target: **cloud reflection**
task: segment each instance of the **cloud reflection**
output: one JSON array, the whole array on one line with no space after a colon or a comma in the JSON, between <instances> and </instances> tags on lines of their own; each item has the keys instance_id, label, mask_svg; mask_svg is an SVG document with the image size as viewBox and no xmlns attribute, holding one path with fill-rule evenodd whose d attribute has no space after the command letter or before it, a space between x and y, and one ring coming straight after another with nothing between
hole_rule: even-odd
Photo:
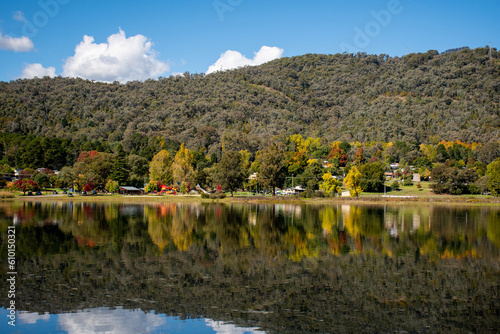
<instances>
[{"instance_id":1,"label":"cloud reflection","mask_svg":"<svg viewBox=\"0 0 500 334\"><path fill-rule=\"evenodd\" d=\"M212 319L205 319L206 326L213 328L217 334L264 334L265 332L260 330L256 328L251 328L237 327L236 325L224 322L211 320Z\"/></svg>"},{"instance_id":2,"label":"cloud reflection","mask_svg":"<svg viewBox=\"0 0 500 334\"><path fill-rule=\"evenodd\" d=\"M46 312L46 313L42 314L26 312L22 311L18 313L18 320L23 324L34 324L39 321L49 321L50 319L50 314Z\"/></svg>"},{"instance_id":3,"label":"cloud reflection","mask_svg":"<svg viewBox=\"0 0 500 334\"><path fill-rule=\"evenodd\" d=\"M154 331L161 327L166 325L167 321L165 315L157 315L153 313L147 313L136 310L97 308L95 309L87 310L77 313L72 313L60 314L58 317L58 322L62 330L66 331L70 334L111 333L123 334L130 333L141 333Z\"/></svg>"}]
</instances>

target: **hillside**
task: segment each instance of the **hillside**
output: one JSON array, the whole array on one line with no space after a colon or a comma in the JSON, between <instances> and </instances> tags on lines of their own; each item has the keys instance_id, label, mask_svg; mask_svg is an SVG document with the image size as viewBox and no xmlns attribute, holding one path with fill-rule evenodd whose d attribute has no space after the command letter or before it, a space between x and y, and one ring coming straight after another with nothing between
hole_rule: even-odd
<instances>
[{"instance_id":1,"label":"hillside","mask_svg":"<svg viewBox=\"0 0 500 334\"><path fill-rule=\"evenodd\" d=\"M7 83L0 81L0 129L4 132L50 137L121 142L126 150L130 147L133 133L143 134L149 138L163 136L168 139L186 143L187 147L194 149L205 146L209 151L222 144L233 149L247 149L254 151L264 146L272 135L301 133L306 136L322 137L328 140L361 141L400 141L424 143L434 139L457 140L486 143L491 140L500 141L500 58L500 53L494 50L490 61L487 47L439 55L436 51L397 57L358 54L308 55L279 59L257 67L250 67L207 75L190 74L141 82L107 84L72 78L21 79Z\"/></svg>"}]
</instances>

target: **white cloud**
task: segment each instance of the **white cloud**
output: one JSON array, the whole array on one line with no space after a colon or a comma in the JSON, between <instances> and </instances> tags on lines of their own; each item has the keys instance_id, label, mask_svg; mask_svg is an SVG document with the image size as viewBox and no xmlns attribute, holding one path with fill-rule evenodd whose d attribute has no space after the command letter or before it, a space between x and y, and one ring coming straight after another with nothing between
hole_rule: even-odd
<instances>
[{"instance_id":1,"label":"white cloud","mask_svg":"<svg viewBox=\"0 0 500 334\"><path fill-rule=\"evenodd\" d=\"M18 52L23 52L30 51L34 49L34 45L31 39L25 36L24 36L17 38L16 38L6 35L4 37L0 31L0 49L3 49Z\"/></svg>"},{"instance_id":2,"label":"white cloud","mask_svg":"<svg viewBox=\"0 0 500 334\"><path fill-rule=\"evenodd\" d=\"M44 68L41 64L37 63L33 63L35 64L29 64L24 67L21 78L27 78L27 79L36 77L41 78L46 77L44 76L54 77L56 76L55 69L56 68L52 67Z\"/></svg>"},{"instance_id":3,"label":"white cloud","mask_svg":"<svg viewBox=\"0 0 500 334\"><path fill-rule=\"evenodd\" d=\"M76 46L74 56L67 58L63 67L63 76L78 77L100 81L109 82L117 81L124 82L135 80L144 80L157 77L169 70L169 65L156 59L156 54L153 48L153 43L148 40L148 38L140 34L127 38L124 31L120 29L119 33L111 35L107 39L107 43L96 44L93 37L85 35L82 42Z\"/></svg>"},{"instance_id":4,"label":"white cloud","mask_svg":"<svg viewBox=\"0 0 500 334\"><path fill-rule=\"evenodd\" d=\"M25 22L26 20L24 16L24 13L20 11L16 11L13 15L13 19L20 22Z\"/></svg>"},{"instance_id":5,"label":"white cloud","mask_svg":"<svg viewBox=\"0 0 500 334\"><path fill-rule=\"evenodd\" d=\"M284 50L278 47L274 47L262 46L260 50L254 54L254 58L252 60L247 58L239 52L235 51L229 50L223 53L216 63L210 66L205 74L209 74L217 71L233 69L245 66L254 66L259 65L272 60L282 57Z\"/></svg>"}]
</instances>

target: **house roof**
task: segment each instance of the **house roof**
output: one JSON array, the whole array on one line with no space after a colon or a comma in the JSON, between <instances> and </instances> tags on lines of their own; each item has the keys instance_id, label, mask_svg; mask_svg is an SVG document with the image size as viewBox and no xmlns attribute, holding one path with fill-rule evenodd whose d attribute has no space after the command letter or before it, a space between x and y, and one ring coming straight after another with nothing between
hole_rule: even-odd
<instances>
[{"instance_id":1,"label":"house roof","mask_svg":"<svg viewBox=\"0 0 500 334\"><path fill-rule=\"evenodd\" d=\"M127 186L121 186L120 188L121 190L134 191L139 191L141 190L135 187Z\"/></svg>"}]
</instances>

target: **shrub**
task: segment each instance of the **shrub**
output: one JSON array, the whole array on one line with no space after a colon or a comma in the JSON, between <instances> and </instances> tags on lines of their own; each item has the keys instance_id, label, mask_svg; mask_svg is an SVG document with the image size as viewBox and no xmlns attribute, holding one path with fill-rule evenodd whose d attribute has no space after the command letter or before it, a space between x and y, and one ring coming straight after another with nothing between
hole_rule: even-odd
<instances>
[{"instance_id":1,"label":"shrub","mask_svg":"<svg viewBox=\"0 0 500 334\"><path fill-rule=\"evenodd\" d=\"M411 186L413 185L412 178L412 177L408 175L409 176L405 176L404 179L403 183L404 185L405 186Z\"/></svg>"},{"instance_id":2,"label":"shrub","mask_svg":"<svg viewBox=\"0 0 500 334\"><path fill-rule=\"evenodd\" d=\"M205 193L201 193L201 198L204 199L209 199L210 198L210 194Z\"/></svg>"},{"instance_id":3,"label":"shrub","mask_svg":"<svg viewBox=\"0 0 500 334\"><path fill-rule=\"evenodd\" d=\"M218 193L210 194L209 197L211 199L224 199L226 196L226 194L222 192L216 192Z\"/></svg>"}]
</instances>

